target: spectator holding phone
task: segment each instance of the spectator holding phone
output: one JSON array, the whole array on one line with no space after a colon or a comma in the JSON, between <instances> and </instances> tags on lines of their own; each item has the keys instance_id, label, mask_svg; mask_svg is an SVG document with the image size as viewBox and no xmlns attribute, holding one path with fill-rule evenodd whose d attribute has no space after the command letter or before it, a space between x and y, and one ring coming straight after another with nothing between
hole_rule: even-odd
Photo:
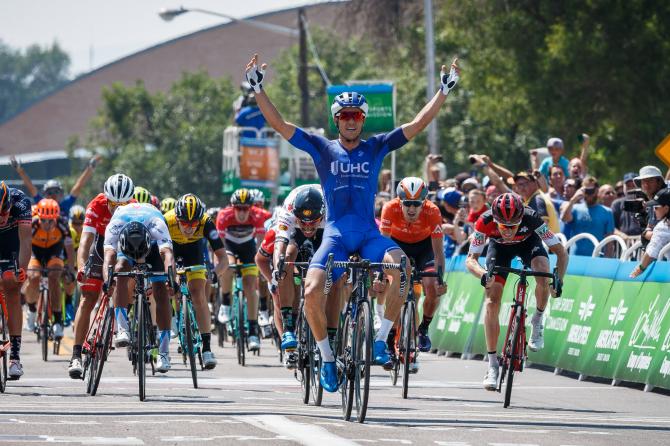
<instances>
[{"instance_id":1,"label":"spectator holding phone","mask_svg":"<svg viewBox=\"0 0 670 446\"><path fill-rule=\"evenodd\" d=\"M583 180L583 186L572 197L563 208L561 214L562 221L566 223L565 230L565 235L568 239L580 233L590 233L599 241L603 240L606 236L611 235L614 231L614 221L612 211L604 206L598 203L598 183L595 177L589 176ZM571 254L587 256L592 254L594 246L587 240L579 240Z\"/></svg>"}]
</instances>

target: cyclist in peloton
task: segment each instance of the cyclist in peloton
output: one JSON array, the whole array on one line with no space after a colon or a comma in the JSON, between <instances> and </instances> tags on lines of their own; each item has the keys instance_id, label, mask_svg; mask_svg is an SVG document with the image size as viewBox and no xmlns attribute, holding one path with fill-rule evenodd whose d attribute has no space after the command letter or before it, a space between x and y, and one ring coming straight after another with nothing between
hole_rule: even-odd
<instances>
[{"instance_id":1,"label":"cyclist in peloton","mask_svg":"<svg viewBox=\"0 0 670 446\"><path fill-rule=\"evenodd\" d=\"M426 199L429 189L422 179L415 177L406 177L397 185L396 198L386 203L382 209L380 230L383 235L388 236L400 247L413 262L417 271L444 271L445 260L443 242L442 219L439 208L433 203ZM425 295L423 306L423 319L417 330L419 339L419 350L425 352L430 351L431 343L428 333L428 328L439 303L439 299L446 291L446 284L439 285L436 277L427 277L422 279L422 283ZM385 365L385 369L392 369L394 364L394 329L389 338L389 348L391 348L391 360ZM410 369L414 372L418 371L418 363L414 360Z\"/></svg>"},{"instance_id":2,"label":"cyclist in peloton","mask_svg":"<svg viewBox=\"0 0 670 446\"><path fill-rule=\"evenodd\" d=\"M0 260L7 262L0 264L1 282L0 280L1 290L5 297L7 308L7 322L10 340L8 379L17 380L24 374L20 360L21 338L23 315L21 304L20 291L21 284L26 280L26 272L31 256L31 224L32 216L30 199L20 190L8 187L4 181L0 181ZM13 265L14 255L18 261L19 271L15 271Z\"/></svg>"},{"instance_id":3,"label":"cyclist in peloton","mask_svg":"<svg viewBox=\"0 0 670 446\"><path fill-rule=\"evenodd\" d=\"M248 189L239 189L233 193L230 202L230 206L220 211L217 217L216 224L217 229L224 242L228 255L230 264L236 263L236 257L243 264L247 265L242 270L243 293L247 303L247 314L249 329L248 347L250 351L260 350L260 345L258 321L258 268L254 263L257 239L261 242L265 233L264 216L257 208L252 206L253 197ZM226 307L225 311L230 315L230 298L232 286L233 271L228 269L224 275L222 284L223 302Z\"/></svg>"},{"instance_id":4,"label":"cyclist in peloton","mask_svg":"<svg viewBox=\"0 0 670 446\"><path fill-rule=\"evenodd\" d=\"M499 373L499 367L496 349L500 330L499 319L502 292L508 273L497 274L487 281L487 270L479 264L478 260L488 237L488 249L486 259L486 267L497 266L509 267L513 259L518 256L525 265L538 272L549 272L549 261L547 252L543 246L543 241L549 248L550 252L556 255L558 273L562 282L567 267L568 257L565 248L535 211L524 205L520 196L513 193L505 193L494 199L490 209L483 213L476 221L466 262L467 269L480 280L485 290L486 308L484 323L489 365L483 384L486 390L496 391ZM556 289L561 289L560 283L550 290L547 278L536 277L535 297L537 309L531 320L532 332L528 347L533 351L539 351L544 347L543 328L543 314L547 304L550 291L557 298Z\"/></svg>"},{"instance_id":5,"label":"cyclist in peloton","mask_svg":"<svg viewBox=\"0 0 670 446\"><path fill-rule=\"evenodd\" d=\"M289 351L298 347L295 335L295 289L292 272L293 268L285 268L283 277L279 277L278 264L281 255L285 255L285 261L306 261L310 259L298 259L298 254L305 243L309 240L314 250L319 248L323 235L323 219L325 212L325 205L320 186L311 184L300 186L295 189L287 196L282 207L277 214L275 223L266 235L256 257L256 263L267 278L275 300L275 311L278 330L282 337L281 348L290 352L285 357L285 366L290 369L295 368L297 358ZM339 309L336 305L334 311L330 311L329 330L336 334L339 313Z\"/></svg>"},{"instance_id":6,"label":"cyclist in peloton","mask_svg":"<svg viewBox=\"0 0 670 446\"><path fill-rule=\"evenodd\" d=\"M121 208L115 212L105 231L104 248L103 281L107 282L108 265L114 265L115 272L128 271L136 263L148 263L152 272L167 272L168 268L174 264L172 242L168 228L161 212L150 203L132 203ZM152 285L153 294L156 305L156 321L159 331L159 354L157 361L156 370L165 374L171 367L169 354L170 326L172 313L166 284L167 276L157 276L149 279ZM130 339L127 309L129 301L129 277L117 277L118 284L113 290L117 332L115 340L115 347L125 347L129 345Z\"/></svg>"},{"instance_id":7,"label":"cyclist in peloton","mask_svg":"<svg viewBox=\"0 0 670 446\"><path fill-rule=\"evenodd\" d=\"M28 285L25 291L25 296L27 304L34 307L39 298L39 290L41 275L40 268L49 268L48 279L49 303L53 317L53 336L57 341L63 338L63 326L60 279L65 264L63 260L64 249L67 253L68 271L72 271L74 267L74 253L69 229L65 218L61 217L59 204L54 199L44 198L37 205L37 214L32 223L32 246L33 254L29 263L28 280Z\"/></svg>"},{"instance_id":8,"label":"cyclist in peloton","mask_svg":"<svg viewBox=\"0 0 670 446\"><path fill-rule=\"evenodd\" d=\"M224 246L213 221L205 212L205 206L195 194L186 194L179 198L174 209L164 215L172 239L175 258L182 258L182 266L204 266L205 260L200 240L206 239L218 261L214 272L220 277L228 266L228 261ZM191 295L199 329L202 337L202 348L203 364L205 369L212 369L216 366L217 362L211 350L211 315L206 296L206 284L207 274L205 269L200 271L190 271L186 273L189 291Z\"/></svg>"},{"instance_id":9,"label":"cyclist in peloton","mask_svg":"<svg viewBox=\"0 0 670 446\"><path fill-rule=\"evenodd\" d=\"M269 316L268 305L269 293L268 284L265 278L262 274L258 274L259 307L258 322L260 330L265 338L269 337L272 331ZM261 189L250 189L252 196L252 201L253 205L262 215L265 223L272 218L272 213L264 208L265 202L265 196Z\"/></svg>"},{"instance_id":10,"label":"cyclist in peloton","mask_svg":"<svg viewBox=\"0 0 670 446\"><path fill-rule=\"evenodd\" d=\"M104 237L107 226L116 210L120 207L135 201L133 197L134 185L131 179L123 174L116 174L109 177L104 184L103 193L99 194L87 205L80 244L77 254L77 261L78 267L77 280L80 284L81 295L75 319L74 330L75 338L68 373L72 379L80 379L83 372L81 357L83 343L90 325L90 318L102 290L103 266L103 253Z\"/></svg>"},{"instance_id":11,"label":"cyclist in peloton","mask_svg":"<svg viewBox=\"0 0 670 446\"><path fill-rule=\"evenodd\" d=\"M246 79L254 89L258 105L269 125L295 147L310 154L318 171L327 205L327 219L322 244L313 257L306 280L305 305L308 321L320 350L323 363L320 380L327 391L334 392L338 387L335 359L327 337L324 286L326 279L325 267L328 256L332 253L336 261L346 261L350 254L358 252L362 257L374 261L399 262L403 253L394 242L380 234L374 219L374 201L377 190L378 175L384 158L388 153L401 147L426 127L436 116L450 91L459 80L457 60L453 61L449 73L443 65L440 78L442 87L413 120L389 133L376 135L367 140L360 139L369 106L364 96L356 92L345 92L337 96L331 106L331 114L339 132L339 139L331 141L318 135L308 133L283 119L263 89L267 64L259 65L257 53L246 66ZM386 339L406 296L400 293L400 272L394 270L387 273L393 278L386 309L387 314L375 339L374 362L383 365L389 360ZM335 269L332 278L335 282L343 273L343 269Z\"/></svg>"},{"instance_id":12,"label":"cyclist in peloton","mask_svg":"<svg viewBox=\"0 0 670 446\"><path fill-rule=\"evenodd\" d=\"M69 214L69 227L75 259L74 258L75 268L78 268L77 261L77 254L83 229L83 225L85 217L85 208L80 205L75 205L71 207ZM75 309L73 305L73 297L76 287L76 280L66 281L64 285L65 295L65 327L75 320ZM74 280L74 275L72 277Z\"/></svg>"}]
</instances>

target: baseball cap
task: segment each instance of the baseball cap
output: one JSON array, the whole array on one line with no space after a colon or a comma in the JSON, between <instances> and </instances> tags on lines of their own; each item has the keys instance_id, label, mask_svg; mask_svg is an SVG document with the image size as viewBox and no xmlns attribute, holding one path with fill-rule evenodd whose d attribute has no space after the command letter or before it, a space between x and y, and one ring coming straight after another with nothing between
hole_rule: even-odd
<instances>
[{"instance_id":1,"label":"baseball cap","mask_svg":"<svg viewBox=\"0 0 670 446\"><path fill-rule=\"evenodd\" d=\"M629 173L625 173L623 177L623 182L625 183L629 181L634 181L636 176L638 176L633 172L627 172Z\"/></svg>"},{"instance_id":2,"label":"baseball cap","mask_svg":"<svg viewBox=\"0 0 670 446\"><path fill-rule=\"evenodd\" d=\"M648 206L665 205L670 207L670 189L664 188L657 193L652 200L647 203Z\"/></svg>"},{"instance_id":3,"label":"baseball cap","mask_svg":"<svg viewBox=\"0 0 670 446\"><path fill-rule=\"evenodd\" d=\"M480 186L478 182L475 178L469 178L465 180L464 180L462 184L461 185L461 189L465 192L479 187ZM471 186L469 188L465 187L467 186Z\"/></svg>"},{"instance_id":4,"label":"baseball cap","mask_svg":"<svg viewBox=\"0 0 670 446\"><path fill-rule=\"evenodd\" d=\"M516 174L512 177L514 181L507 181L512 184L513 184L520 179L525 179L532 182L535 182L536 180L532 173L525 171L521 171Z\"/></svg>"},{"instance_id":5,"label":"baseball cap","mask_svg":"<svg viewBox=\"0 0 670 446\"><path fill-rule=\"evenodd\" d=\"M646 179L659 177L662 181L664 178L659 168L653 165L649 165L641 168L638 176L634 178L636 185L640 185L641 180Z\"/></svg>"},{"instance_id":6,"label":"baseball cap","mask_svg":"<svg viewBox=\"0 0 670 446\"><path fill-rule=\"evenodd\" d=\"M450 206L457 207L461 198L462 194L457 190L453 187L448 187L450 188L441 189L437 192L436 197L438 201L443 201Z\"/></svg>"},{"instance_id":7,"label":"baseball cap","mask_svg":"<svg viewBox=\"0 0 670 446\"><path fill-rule=\"evenodd\" d=\"M548 139L546 146L549 148L555 147L564 148L563 142L561 138L553 137Z\"/></svg>"}]
</instances>

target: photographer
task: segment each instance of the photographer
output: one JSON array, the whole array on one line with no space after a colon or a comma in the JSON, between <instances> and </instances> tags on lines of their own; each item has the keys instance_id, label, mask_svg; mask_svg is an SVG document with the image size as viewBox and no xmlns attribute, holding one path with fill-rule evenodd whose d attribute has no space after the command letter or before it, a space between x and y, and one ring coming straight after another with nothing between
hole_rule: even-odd
<instances>
[{"instance_id":1,"label":"photographer","mask_svg":"<svg viewBox=\"0 0 670 446\"><path fill-rule=\"evenodd\" d=\"M657 167L649 165L641 168L638 175L634 180L635 184L644 192L649 199L654 196L667 187L663 176L661 172ZM646 203L645 205L646 215L648 219L646 227L642 232L642 239L643 247L651 238L654 227L658 221L653 210L653 205ZM644 227L644 220L640 222Z\"/></svg>"},{"instance_id":2,"label":"photographer","mask_svg":"<svg viewBox=\"0 0 670 446\"><path fill-rule=\"evenodd\" d=\"M615 200L612 204L612 209L615 226L615 234L625 237L637 236L641 235L643 227L646 227L646 220L642 226L640 220L636 217L636 213L645 213L644 203L646 200L646 195L640 189L636 189L634 179L637 175L633 173L628 173L624 175L622 183L623 187L623 197Z\"/></svg>"},{"instance_id":3,"label":"photographer","mask_svg":"<svg viewBox=\"0 0 670 446\"><path fill-rule=\"evenodd\" d=\"M670 222L668 218L670 213L670 189L664 188L651 200L646 204L652 208L656 222L649 243L639 265L630 273L630 277L634 278L641 274L653 261L657 259L661 249L670 243Z\"/></svg>"}]
</instances>

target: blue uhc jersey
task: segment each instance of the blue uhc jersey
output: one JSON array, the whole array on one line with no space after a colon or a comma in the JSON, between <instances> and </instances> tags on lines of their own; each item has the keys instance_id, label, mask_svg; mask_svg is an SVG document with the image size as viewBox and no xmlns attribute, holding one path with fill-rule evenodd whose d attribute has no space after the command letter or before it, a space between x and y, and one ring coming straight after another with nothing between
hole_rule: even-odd
<instances>
[{"instance_id":1,"label":"blue uhc jersey","mask_svg":"<svg viewBox=\"0 0 670 446\"><path fill-rule=\"evenodd\" d=\"M289 142L297 148L310 154L318 172L327 206L327 223L336 225L341 232L355 231L361 232L377 226L374 219L374 202L378 185L378 177L384 157L390 152L403 146L408 142L400 127L388 133L376 135L367 140L362 140L356 148L350 151L344 149L338 140L329 140L321 136L308 133L298 127Z\"/></svg>"}]
</instances>

